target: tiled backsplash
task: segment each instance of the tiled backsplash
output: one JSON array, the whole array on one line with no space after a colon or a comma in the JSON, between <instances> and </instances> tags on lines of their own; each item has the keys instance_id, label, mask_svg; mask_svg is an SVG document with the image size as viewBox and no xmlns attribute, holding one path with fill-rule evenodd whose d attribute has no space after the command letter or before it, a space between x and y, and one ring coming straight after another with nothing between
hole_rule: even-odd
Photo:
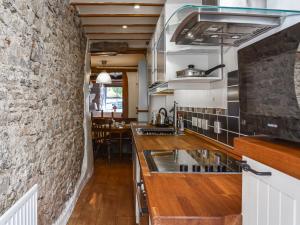
<instances>
[{"instance_id":1,"label":"tiled backsplash","mask_svg":"<svg viewBox=\"0 0 300 225\"><path fill-rule=\"evenodd\" d=\"M235 137L246 136L240 133L240 126L239 103L238 87L239 83L237 70L232 72L228 73L228 109L214 108L203 108L181 107L178 108L178 113L183 116L185 128L192 130L229 146L233 146L233 140ZM220 125L220 131L215 130L215 126ZM214 122L220 122L217 124Z\"/></svg>"}]
</instances>

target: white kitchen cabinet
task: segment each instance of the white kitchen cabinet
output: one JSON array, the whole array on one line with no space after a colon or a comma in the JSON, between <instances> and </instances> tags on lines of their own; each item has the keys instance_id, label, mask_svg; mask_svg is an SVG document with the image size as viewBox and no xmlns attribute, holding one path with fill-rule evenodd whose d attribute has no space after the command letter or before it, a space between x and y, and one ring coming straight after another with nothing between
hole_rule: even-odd
<instances>
[{"instance_id":1,"label":"white kitchen cabinet","mask_svg":"<svg viewBox=\"0 0 300 225\"><path fill-rule=\"evenodd\" d=\"M147 50L147 58L146 56L147 64L147 71L148 85L151 85L154 81L155 80L154 75L154 60L153 43L152 39L149 43Z\"/></svg>"},{"instance_id":2,"label":"white kitchen cabinet","mask_svg":"<svg viewBox=\"0 0 300 225\"><path fill-rule=\"evenodd\" d=\"M260 172L272 172L271 176L258 176L251 172L243 171L242 203L243 225L300 225L300 180L283 173L270 167L249 158L243 156L243 160L247 161L247 164L253 169Z\"/></svg>"},{"instance_id":3,"label":"white kitchen cabinet","mask_svg":"<svg viewBox=\"0 0 300 225\"><path fill-rule=\"evenodd\" d=\"M141 173L141 169L137 153L135 144L133 144L132 160L133 164L133 178L134 200L135 206L134 204L135 211L135 215L136 223L134 224L143 225L149 225L150 217L148 213L147 201L145 197L145 188L143 182Z\"/></svg>"},{"instance_id":4,"label":"white kitchen cabinet","mask_svg":"<svg viewBox=\"0 0 300 225\"><path fill-rule=\"evenodd\" d=\"M165 36L163 31L159 40L156 45L156 57L157 75L157 81L164 82L166 81L166 67L165 42Z\"/></svg>"},{"instance_id":5,"label":"white kitchen cabinet","mask_svg":"<svg viewBox=\"0 0 300 225\"><path fill-rule=\"evenodd\" d=\"M165 64L166 61L165 56L165 33L164 29L165 23L165 9L163 8L159 19L157 23L155 34L155 40L156 60L156 65L157 77L156 81L158 81L162 82L166 81L166 77Z\"/></svg>"},{"instance_id":6,"label":"white kitchen cabinet","mask_svg":"<svg viewBox=\"0 0 300 225\"><path fill-rule=\"evenodd\" d=\"M165 64L164 53L164 42L158 45L158 41L161 36L164 26L164 9L163 9L159 19L156 26L153 36L150 42L149 43L147 51L147 63L148 83L149 85L155 82L160 81L164 81L164 62ZM159 69L159 74L158 72Z\"/></svg>"},{"instance_id":7,"label":"white kitchen cabinet","mask_svg":"<svg viewBox=\"0 0 300 225\"><path fill-rule=\"evenodd\" d=\"M149 108L148 95L146 91L144 91L148 89L147 65L145 60L141 60L138 65L138 84L139 82L138 89L138 111L138 121L141 122L147 122L148 120L148 110Z\"/></svg>"},{"instance_id":8,"label":"white kitchen cabinet","mask_svg":"<svg viewBox=\"0 0 300 225\"><path fill-rule=\"evenodd\" d=\"M150 41L147 50L147 58L146 56L147 64L147 70L148 84L150 85L155 82L157 81L157 54L155 46L155 42L154 35L153 37Z\"/></svg>"},{"instance_id":9,"label":"white kitchen cabinet","mask_svg":"<svg viewBox=\"0 0 300 225\"><path fill-rule=\"evenodd\" d=\"M155 43L153 43L152 50L152 59L153 63L152 68L152 75L153 83L157 81L157 52L155 47Z\"/></svg>"}]
</instances>

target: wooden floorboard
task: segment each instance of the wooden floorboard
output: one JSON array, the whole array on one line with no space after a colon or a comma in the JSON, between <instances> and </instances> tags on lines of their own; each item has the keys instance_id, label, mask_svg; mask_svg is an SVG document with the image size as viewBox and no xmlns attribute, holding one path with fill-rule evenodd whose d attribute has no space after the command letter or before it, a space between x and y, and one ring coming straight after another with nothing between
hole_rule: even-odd
<instances>
[{"instance_id":1,"label":"wooden floorboard","mask_svg":"<svg viewBox=\"0 0 300 225\"><path fill-rule=\"evenodd\" d=\"M84 188L78 200L72 215L69 220L68 225L135 225L134 210L132 176L132 167L130 157L124 157L122 160L115 157L109 165L107 160L100 159L96 159L94 173L92 177Z\"/></svg>"}]
</instances>

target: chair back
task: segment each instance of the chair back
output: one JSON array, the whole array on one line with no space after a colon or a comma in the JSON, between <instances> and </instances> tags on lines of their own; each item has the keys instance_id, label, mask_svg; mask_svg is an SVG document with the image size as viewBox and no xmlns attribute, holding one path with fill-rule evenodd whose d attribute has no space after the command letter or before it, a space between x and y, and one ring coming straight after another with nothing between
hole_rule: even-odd
<instances>
[{"instance_id":1,"label":"chair back","mask_svg":"<svg viewBox=\"0 0 300 225\"><path fill-rule=\"evenodd\" d=\"M103 110L99 110L101 111L92 111L91 114L91 118L101 117L102 119L104 117L104 113Z\"/></svg>"},{"instance_id":2,"label":"chair back","mask_svg":"<svg viewBox=\"0 0 300 225\"><path fill-rule=\"evenodd\" d=\"M93 139L97 141L102 143L110 141L112 126L112 120L108 118L92 118L92 129Z\"/></svg>"}]
</instances>

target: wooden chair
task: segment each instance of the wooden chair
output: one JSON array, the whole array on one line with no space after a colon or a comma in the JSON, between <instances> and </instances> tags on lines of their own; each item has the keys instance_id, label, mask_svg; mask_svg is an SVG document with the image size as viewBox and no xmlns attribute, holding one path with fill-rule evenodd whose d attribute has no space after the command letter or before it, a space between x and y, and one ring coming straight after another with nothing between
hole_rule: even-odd
<instances>
[{"instance_id":1,"label":"wooden chair","mask_svg":"<svg viewBox=\"0 0 300 225\"><path fill-rule=\"evenodd\" d=\"M107 147L107 152L109 163L111 159L111 144L112 140L111 135L112 134L111 129L112 122L111 119L107 118L92 118L92 131L94 147L94 151L96 154L96 150L105 146Z\"/></svg>"},{"instance_id":2,"label":"wooden chair","mask_svg":"<svg viewBox=\"0 0 300 225\"><path fill-rule=\"evenodd\" d=\"M102 119L104 117L104 113L103 110L99 110L101 111L92 112L91 111L91 116L92 120L93 118L97 118L101 117ZM97 112L100 112L100 117L99 114L99 113Z\"/></svg>"},{"instance_id":3,"label":"wooden chair","mask_svg":"<svg viewBox=\"0 0 300 225\"><path fill-rule=\"evenodd\" d=\"M133 153L132 152L132 143L133 145L132 140L132 134L130 130L122 134L122 138L121 143L125 143L129 148L129 152ZM122 151L121 149L120 153L120 157L121 157Z\"/></svg>"}]
</instances>

